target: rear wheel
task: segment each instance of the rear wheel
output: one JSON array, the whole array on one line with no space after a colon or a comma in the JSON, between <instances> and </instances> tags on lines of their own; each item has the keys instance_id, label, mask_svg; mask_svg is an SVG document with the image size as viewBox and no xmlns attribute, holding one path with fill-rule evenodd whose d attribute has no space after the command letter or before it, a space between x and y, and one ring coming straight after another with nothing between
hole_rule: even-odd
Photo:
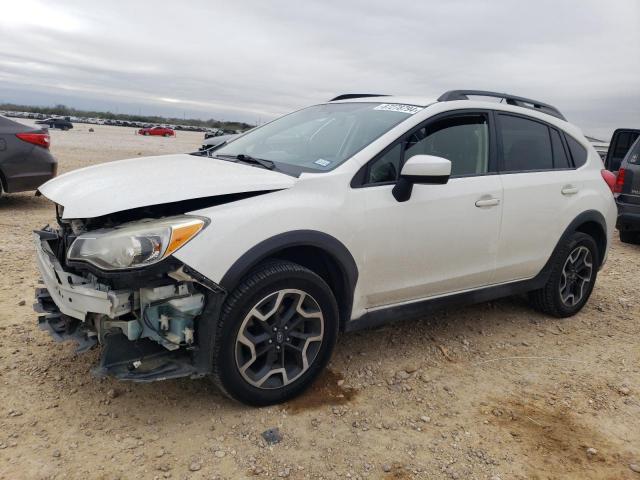
<instances>
[{"instance_id":1,"label":"rear wheel","mask_svg":"<svg viewBox=\"0 0 640 480\"><path fill-rule=\"evenodd\" d=\"M575 232L569 238L555 253L552 259L552 270L546 285L541 289L530 293L530 300L535 308L547 314L557 317L566 317L574 315L582 309L591 295L596 280L598 268L598 248L592 237L580 232Z\"/></svg>"},{"instance_id":2,"label":"rear wheel","mask_svg":"<svg viewBox=\"0 0 640 480\"><path fill-rule=\"evenodd\" d=\"M223 306L215 340L214 353L213 380L230 397L247 404L259 406L283 402L300 394L311 384L328 362L336 341L338 329L338 311L335 299L328 285L315 273L295 263L283 261L264 263L246 277L239 287L233 291Z\"/></svg>"},{"instance_id":3,"label":"rear wheel","mask_svg":"<svg viewBox=\"0 0 640 480\"><path fill-rule=\"evenodd\" d=\"M635 244L640 244L640 232L632 231L620 231L620 241L624 243Z\"/></svg>"}]
</instances>

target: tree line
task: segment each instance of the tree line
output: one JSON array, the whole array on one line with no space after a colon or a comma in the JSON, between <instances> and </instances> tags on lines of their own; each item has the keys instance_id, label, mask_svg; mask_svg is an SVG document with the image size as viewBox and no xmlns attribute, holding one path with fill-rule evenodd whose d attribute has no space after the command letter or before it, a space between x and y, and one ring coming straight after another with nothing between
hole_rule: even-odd
<instances>
[{"instance_id":1,"label":"tree line","mask_svg":"<svg viewBox=\"0 0 640 480\"><path fill-rule=\"evenodd\" d=\"M164 124L185 125L214 128L237 130L246 130L255 126L243 122L223 121L212 119L207 120L157 116L153 115L136 115L115 113L108 111L104 112L88 110L80 110L61 104L53 106L35 106L21 105L9 103L0 103L0 110L39 113L47 115L73 116L91 118L96 118L114 120L134 121L155 124Z\"/></svg>"}]
</instances>

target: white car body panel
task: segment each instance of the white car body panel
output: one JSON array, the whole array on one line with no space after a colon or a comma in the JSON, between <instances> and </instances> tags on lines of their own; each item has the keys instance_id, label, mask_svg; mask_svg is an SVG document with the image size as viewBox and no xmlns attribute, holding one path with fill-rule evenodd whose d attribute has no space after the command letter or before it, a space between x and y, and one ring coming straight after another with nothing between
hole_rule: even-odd
<instances>
[{"instance_id":1,"label":"white car body panel","mask_svg":"<svg viewBox=\"0 0 640 480\"><path fill-rule=\"evenodd\" d=\"M410 200L399 204L391 193L392 185L357 189L352 195L356 203L363 206L362 213L363 227L359 242L367 260L358 280L366 295L361 304L368 308L440 295L454 291L480 287L491 283L496 256L501 214L502 187L497 175L451 179L446 185L415 185ZM476 207L476 201L492 197L500 203L487 207Z\"/></svg>"},{"instance_id":2,"label":"white car body panel","mask_svg":"<svg viewBox=\"0 0 640 480\"><path fill-rule=\"evenodd\" d=\"M137 158L106 163L73 171L52 179L38 189L43 195L56 203L64 206L63 219L92 218L112 213L145 206L169 203L184 200L228 194L290 188L297 179L284 174L244 164L216 160L205 157L184 154Z\"/></svg>"}]
</instances>

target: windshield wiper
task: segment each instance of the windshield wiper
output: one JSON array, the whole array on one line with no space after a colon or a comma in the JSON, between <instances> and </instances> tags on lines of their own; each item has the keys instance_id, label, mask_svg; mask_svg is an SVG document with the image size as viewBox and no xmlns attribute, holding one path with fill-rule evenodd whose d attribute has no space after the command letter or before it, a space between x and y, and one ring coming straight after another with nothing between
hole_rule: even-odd
<instances>
[{"instance_id":1,"label":"windshield wiper","mask_svg":"<svg viewBox=\"0 0 640 480\"><path fill-rule=\"evenodd\" d=\"M271 170L275 168L275 163L269 160L252 157L248 155L244 154L240 154L235 156L231 155L219 155L219 157L224 157L233 158L241 162L262 166L264 168Z\"/></svg>"}]
</instances>

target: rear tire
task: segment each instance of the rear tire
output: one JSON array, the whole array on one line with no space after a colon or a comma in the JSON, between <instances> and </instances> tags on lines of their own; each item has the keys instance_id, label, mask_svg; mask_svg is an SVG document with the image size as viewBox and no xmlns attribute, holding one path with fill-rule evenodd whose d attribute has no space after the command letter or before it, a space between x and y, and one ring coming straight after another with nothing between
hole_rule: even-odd
<instances>
[{"instance_id":1,"label":"rear tire","mask_svg":"<svg viewBox=\"0 0 640 480\"><path fill-rule=\"evenodd\" d=\"M227 298L223 306L216 333L213 358L213 380L223 392L232 398L248 405L263 406L284 402L300 394L310 386L329 361L337 339L339 320L337 303L330 288L321 277L300 265L286 261L270 261L257 266Z\"/></svg>"},{"instance_id":2,"label":"rear tire","mask_svg":"<svg viewBox=\"0 0 640 480\"><path fill-rule=\"evenodd\" d=\"M620 231L619 233L620 237L620 241L624 243L635 244L640 244L640 232L632 231Z\"/></svg>"},{"instance_id":3,"label":"rear tire","mask_svg":"<svg viewBox=\"0 0 640 480\"><path fill-rule=\"evenodd\" d=\"M560 318L572 316L581 310L588 300L594 287L599 266L599 260L598 248L593 238L583 232L574 232L568 239L554 254L552 258L551 273L547 282L543 288L529 293L529 297L534 308L549 315Z\"/></svg>"}]
</instances>

